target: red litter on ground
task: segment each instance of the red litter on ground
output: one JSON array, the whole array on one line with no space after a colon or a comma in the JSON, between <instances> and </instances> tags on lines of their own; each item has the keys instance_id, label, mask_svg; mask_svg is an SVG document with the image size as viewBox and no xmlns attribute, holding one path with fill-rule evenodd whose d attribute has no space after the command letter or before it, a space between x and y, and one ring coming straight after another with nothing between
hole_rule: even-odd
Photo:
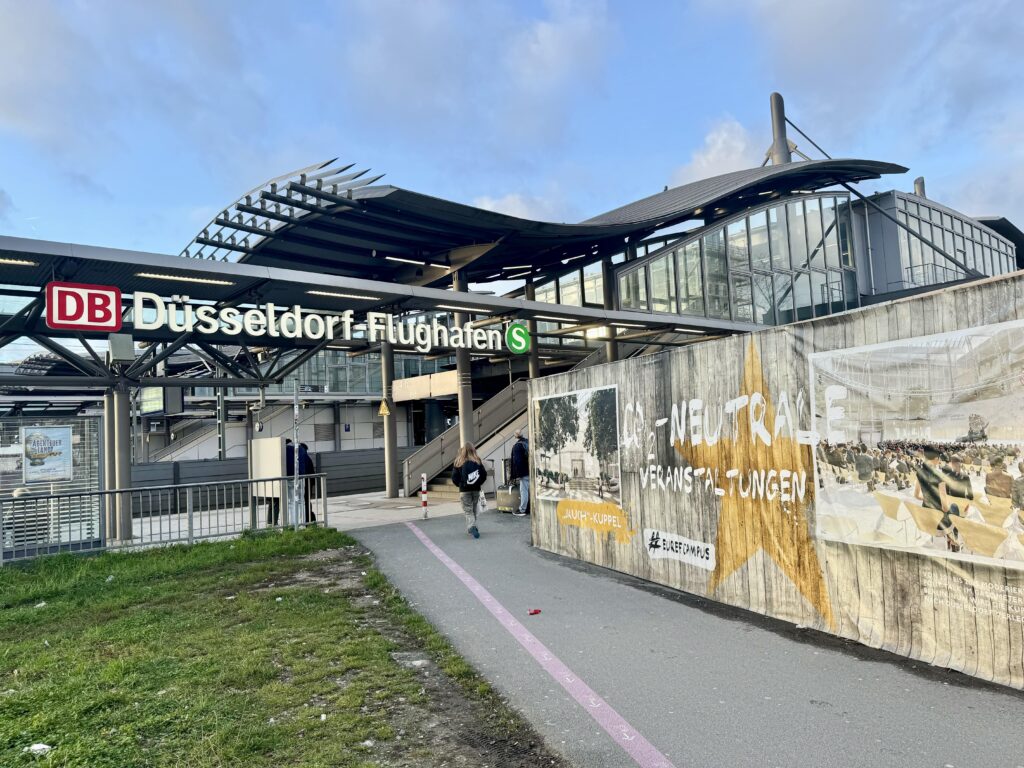
<instances>
[{"instance_id":1,"label":"red litter on ground","mask_svg":"<svg viewBox=\"0 0 1024 768\"><path fill-rule=\"evenodd\" d=\"M532 616L533 615L537 615L541 613L541 609L531 609L527 612Z\"/></svg>"}]
</instances>

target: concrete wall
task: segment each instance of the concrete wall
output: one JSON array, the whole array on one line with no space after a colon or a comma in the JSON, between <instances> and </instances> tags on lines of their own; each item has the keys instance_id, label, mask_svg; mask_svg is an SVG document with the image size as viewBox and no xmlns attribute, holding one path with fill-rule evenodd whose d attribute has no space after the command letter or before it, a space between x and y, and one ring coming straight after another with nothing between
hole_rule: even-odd
<instances>
[{"instance_id":1,"label":"concrete wall","mask_svg":"<svg viewBox=\"0 0 1024 768\"><path fill-rule=\"evenodd\" d=\"M385 490L383 449L318 452L314 455L317 472L327 473L327 495L336 495ZM222 461L214 459L203 460L167 461L133 465L132 470L132 487L139 488L178 484L209 482L225 482L242 480L247 477L247 458L230 458ZM398 461L402 460L411 452L410 448L400 447Z\"/></svg>"},{"instance_id":2,"label":"concrete wall","mask_svg":"<svg viewBox=\"0 0 1024 768\"><path fill-rule=\"evenodd\" d=\"M344 404L339 407L338 431L341 439L340 450L380 449L384 448L383 419L377 413L378 405L362 404L352 405ZM335 425L334 405L321 405L301 409L299 420L299 442L305 442L316 453L336 450L335 437L324 440L315 440L315 425ZM191 461L216 458L218 442L217 433L215 429L205 433L201 439L185 440L179 450L172 450L162 461ZM293 432L293 414L290 407L281 408L274 404L263 413L275 411L272 417L264 421L261 437L281 436L291 437ZM244 424L232 423L227 427L228 458L244 458L246 454L246 429ZM396 406L398 446L408 446L411 433L406 406Z\"/></svg>"}]
</instances>

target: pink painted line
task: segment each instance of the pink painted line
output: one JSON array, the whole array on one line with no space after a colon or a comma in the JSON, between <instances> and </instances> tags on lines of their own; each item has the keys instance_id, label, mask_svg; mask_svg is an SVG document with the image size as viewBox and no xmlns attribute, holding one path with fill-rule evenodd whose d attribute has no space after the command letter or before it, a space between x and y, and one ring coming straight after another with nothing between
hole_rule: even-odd
<instances>
[{"instance_id":1,"label":"pink painted line","mask_svg":"<svg viewBox=\"0 0 1024 768\"><path fill-rule=\"evenodd\" d=\"M459 579L527 651L542 668L570 694L584 709L635 761L642 768L675 768L671 762L559 659L519 622L476 580L442 550L414 523L405 523L426 547Z\"/></svg>"}]
</instances>

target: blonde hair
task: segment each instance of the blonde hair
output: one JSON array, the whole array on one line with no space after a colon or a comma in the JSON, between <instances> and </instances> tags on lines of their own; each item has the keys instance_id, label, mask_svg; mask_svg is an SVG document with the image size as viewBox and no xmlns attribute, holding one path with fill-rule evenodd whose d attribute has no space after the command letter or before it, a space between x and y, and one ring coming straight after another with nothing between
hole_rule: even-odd
<instances>
[{"instance_id":1,"label":"blonde hair","mask_svg":"<svg viewBox=\"0 0 1024 768\"><path fill-rule=\"evenodd\" d=\"M454 462L454 467L460 467L464 465L467 460L471 460L482 466L483 463L473 443L466 442L459 450L456 458Z\"/></svg>"}]
</instances>

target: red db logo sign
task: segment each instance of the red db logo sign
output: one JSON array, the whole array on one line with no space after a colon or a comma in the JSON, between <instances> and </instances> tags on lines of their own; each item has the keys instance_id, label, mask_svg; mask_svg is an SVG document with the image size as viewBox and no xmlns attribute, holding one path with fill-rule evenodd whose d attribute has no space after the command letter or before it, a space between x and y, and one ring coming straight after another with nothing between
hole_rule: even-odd
<instances>
[{"instance_id":1,"label":"red db logo sign","mask_svg":"<svg viewBox=\"0 0 1024 768\"><path fill-rule=\"evenodd\" d=\"M46 323L49 328L82 331L118 332L122 327L121 307L121 292L117 287L61 282L49 282L46 287Z\"/></svg>"}]
</instances>

